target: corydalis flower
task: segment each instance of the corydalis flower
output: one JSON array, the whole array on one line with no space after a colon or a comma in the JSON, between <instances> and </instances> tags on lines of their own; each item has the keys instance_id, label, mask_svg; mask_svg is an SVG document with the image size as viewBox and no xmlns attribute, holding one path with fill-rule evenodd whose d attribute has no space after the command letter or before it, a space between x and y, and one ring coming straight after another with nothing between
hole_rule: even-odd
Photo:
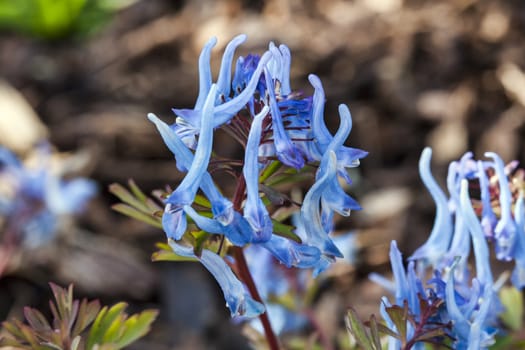
<instances>
[{"instance_id":1,"label":"corydalis flower","mask_svg":"<svg viewBox=\"0 0 525 350\"><path fill-rule=\"evenodd\" d=\"M212 267L208 261L220 259L231 245L241 247L251 244L265 250L286 267L313 268L318 272L326 268L335 258L343 256L330 237L334 212L346 216L361 207L339 185L339 176L349 181L345 168L357 166L366 152L344 146L352 127L350 112L346 106L340 106L341 127L333 136L324 125L324 93L318 79L310 77L316 91L314 98L304 97L290 89L290 73L291 57L289 49L282 44L278 47L271 43L266 53L238 58L232 74L235 49L246 40L246 35L239 35L226 46L217 80L213 81L210 65L211 51L217 40L213 37L204 47L199 58L199 94L193 109L172 109L176 115L175 123L168 125L152 114L147 117L155 124L168 148L173 152L179 170L187 174L172 193L166 195L162 224L167 235L173 242L174 251L190 256L188 243L196 240L190 232L196 229L201 231L194 254L215 277L222 288L232 315L253 315L262 311L241 294L230 293L233 282L231 271L218 272L223 268ZM294 235L292 230L276 229L273 215L280 206L290 206L291 212L300 210L288 197L261 181L280 171L281 175L292 176L313 167L319 167L315 183L304 199L301 209L300 221L306 232L305 236ZM221 128L245 149L242 160L212 158L214 130ZM230 199L221 192L211 176L220 169L235 177L235 192ZM209 249L217 239L217 234L221 242L217 254Z\"/></svg>"},{"instance_id":2,"label":"corydalis flower","mask_svg":"<svg viewBox=\"0 0 525 350\"><path fill-rule=\"evenodd\" d=\"M14 154L5 148L0 147L0 215L5 218L4 240L16 244L21 244L31 247L35 247L49 241L55 234L59 216L80 213L84 208L89 199L96 193L96 187L93 181L81 178L65 180L51 171L49 150L45 145L37 149L37 167L28 167L21 163Z\"/></svg>"},{"instance_id":3,"label":"corydalis flower","mask_svg":"<svg viewBox=\"0 0 525 350\"><path fill-rule=\"evenodd\" d=\"M489 160L475 160L469 151L459 161L450 163L447 183L449 198L441 190L432 176L430 169L431 149L425 149L420 159L420 175L437 205L434 227L427 242L412 255L411 260L425 261L437 269L449 267L456 256L461 256L455 277L461 279L461 274L465 271L470 249L471 236L474 249L476 248L475 242L483 239L494 243L496 259L507 261L515 260L516 266L513 282L517 288L524 288L525 278L521 278L524 252L522 242L523 227L519 223L524 221L519 197L524 187L524 170L517 169L517 162L511 162L506 167L498 155L492 152L485 153ZM461 198L461 185L465 180L467 184L468 202ZM488 251L485 259L489 260Z\"/></svg>"}]
</instances>

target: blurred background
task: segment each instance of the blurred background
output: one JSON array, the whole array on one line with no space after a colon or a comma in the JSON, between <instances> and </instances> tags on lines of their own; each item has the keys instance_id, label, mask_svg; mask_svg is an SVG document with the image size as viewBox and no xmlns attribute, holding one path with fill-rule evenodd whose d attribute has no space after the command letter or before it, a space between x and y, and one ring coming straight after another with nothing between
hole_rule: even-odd
<instances>
[{"instance_id":1,"label":"blurred background","mask_svg":"<svg viewBox=\"0 0 525 350\"><path fill-rule=\"evenodd\" d=\"M314 92L306 77L311 73L318 75L324 84L327 100L325 116L333 131L338 126L337 104L344 103L351 107L354 127L347 144L371 152L351 175L355 181L350 191L365 209L337 222L339 231L355 230L357 253L354 266L334 271L321 288L316 311L328 333L341 323L346 306L355 305L364 316L377 311L383 290L366 279L371 271L388 273L388 249L390 240L396 239L406 257L426 239L433 223L434 205L420 181L417 170L418 157L425 146L433 147L433 172L443 186L448 163L471 149L479 159L485 151L498 152L505 161L524 160L525 86L525 2L518 0L503 1L325 0L211 1L127 0L0 0L0 143L24 157L40 139L47 139L70 159L75 174L96 179L100 192L83 215L52 244L23 254L13 261L0 280L0 319L20 315L21 305L45 306L49 295L48 280L63 285L74 283L77 295L100 299L107 304L125 299L134 311L155 307L162 311L152 333L136 345L136 349L242 349L248 347L230 322L220 291L200 265L150 262L155 243L164 240L164 233L108 210L117 201L106 189L113 182L125 184L131 177L146 193L168 185L175 186L180 178L171 155L145 114L152 111L166 121L173 122L172 108L192 108L198 92L198 56L203 45L212 35L219 38L212 57L212 71L217 73L223 48L236 34L247 33L248 39L237 54L262 53L270 41L288 45L292 53L292 88L310 95ZM223 152L236 152L225 143Z\"/></svg>"}]
</instances>

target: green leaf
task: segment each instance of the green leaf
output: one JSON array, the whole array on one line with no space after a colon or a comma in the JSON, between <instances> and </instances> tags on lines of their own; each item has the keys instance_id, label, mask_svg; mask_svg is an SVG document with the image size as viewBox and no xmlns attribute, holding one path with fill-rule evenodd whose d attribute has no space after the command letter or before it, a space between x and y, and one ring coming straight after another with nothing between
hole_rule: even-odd
<instances>
[{"instance_id":1,"label":"green leaf","mask_svg":"<svg viewBox=\"0 0 525 350\"><path fill-rule=\"evenodd\" d=\"M408 304L405 300L403 309L399 305L394 305L390 307L385 308L390 318L396 327L397 331L401 338L401 342L405 345L407 338L407 321L409 316L408 313Z\"/></svg>"},{"instance_id":2,"label":"green leaf","mask_svg":"<svg viewBox=\"0 0 525 350\"><path fill-rule=\"evenodd\" d=\"M94 322L89 334L87 341L86 349L89 350L93 349L95 345L99 345L103 343L103 340L106 333L111 324L118 318L125 308L126 308L127 304L123 302L120 302L109 308L106 306L102 308Z\"/></svg>"},{"instance_id":3,"label":"green leaf","mask_svg":"<svg viewBox=\"0 0 525 350\"><path fill-rule=\"evenodd\" d=\"M79 309L77 319L75 323L75 326L72 332L72 336L75 337L79 335L94 321L101 308L99 300L96 300L89 302L85 299L81 303Z\"/></svg>"},{"instance_id":4,"label":"green leaf","mask_svg":"<svg viewBox=\"0 0 525 350\"><path fill-rule=\"evenodd\" d=\"M121 311L107 328L103 337L101 344L113 344L118 341L122 335L124 331L124 323L126 319L127 315Z\"/></svg>"},{"instance_id":5,"label":"green leaf","mask_svg":"<svg viewBox=\"0 0 525 350\"><path fill-rule=\"evenodd\" d=\"M294 169L288 169L284 172L278 174L268 179L265 183L266 186L274 186L288 184L295 184L300 183L307 180L311 180L314 176L308 167L305 167L298 172Z\"/></svg>"},{"instance_id":6,"label":"green leaf","mask_svg":"<svg viewBox=\"0 0 525 350\"><path fill-rule=\"evenodd\" d=\"M264 183L268 178L274 174L282 167L282 163L278 160L271 162L261 173L261 174L259 178L259 183Z\"/></svg>"},{"instance_id":7,"label":"green leaf","mask_svg":"<svg viewBox=\"0 0 525 350\"><path fill-rule=\"evenodd\" d=\"M294 226L284 224L280 222L273 219L272 218L273 229L273 233L279 236L285 237L290 239L298 243L302 243L302 239L298 236L293 232L295 228Z\"/></svg>"},{"instance_id":8,"label":"green leaf","mask_svg":"<svg viewBox=\"0 0 525 350\"><path fill-rule=\"evenodd\" d=\"M24 315L26 319L29 324L35 331L40 332L51 332L52 329L48 322L42 313L35 309L28 307L24 307Z\"/></svg>"},{"instance_id":9,"label":"green leaf","mask_svg":"<svg viewBox=\"0 0 525 350\"><path fill-rule=\"evenodd\" d=\"M15 338L22 338L24 337L23 333L19 327L17 323L18 321L14 320L16 321L11 322L7 321L3 322L2 325L3 329L7 331L9 334Z\"/></svg>"},{"instance_id":10,"label":"green leaf","mask_svg":"<svg viewBox=\"0 0 525 350\"><path fill-rule=\"evenodd\" d=\"M148 198L136 184L133 179L129 179L128 181L128 185L131 190L131 191L133 194L140 202L145 203Z\"/></svg>"},{"instance_id":11,"label":"green leaf","mask_svg":"<svg viewBox=\"0 0 525 350\"><path fill-rule=\"evenodd\" d=\"M211 204L208 199L207 199L203 196L199 194L198 193L195 197L194 201L196 204L201 206L205 208L211 209Z\"/></svg>"},{"instance_id":12,"label":"green leaf","mask_svg":"<svg viewBox=\"0 0 525 350\"><path fill-rule=\"evenodd\" d=\"M421 332L418 336L413 339L413 342L426 341L433 339L431 338L440 337L446 335L445 329L441 327L437 327L426 331Z\"/></svg>"},{"instance_id":13,"label":"green leaf","mask_svg":"<svg viewBox=\"0 0 525 350\"><path fill-rule=\"evenodd\" d=\"M155 227L162 229L162 222L160 218L152 214L147 214L138 210L133 207L122 203L118 203L111 206L112 209L120 213Z\"/></svg>"},{"instance_id":14,"label":"green leaf","mask_svg":"<svg viewBox=\"0 0 525 350\"><path fill-rule=\"evenodd\" d=\"M345 321L348 332L353 336L358 344L366 350L381 350L379 349L375 349L374 344L370 339L364 325L360 320L357 314L353 308L349 308Z\"/></svg>"},{"instance_id":15,"label":"green leaf","mask_svg":"<svg viewBox=\"0 0 525 350\"><path fill-rule=\"evenodd\" d=\"M109 192L113 194L117 197L123 202L127 204L136 209L146 213L150 213L150 209L146 206L144 202L138 199L129 191L123 186L117 183L109 185Z\"/></svg>"},{"instance_id":16,"label":"green leaf","mask_svg":"<svg viewBox=\"0 0 525 350\"><path fill-rule=\"evenodd\" d=\"M76 336L72 341L71 343L70 350L78 350L80 344L81 338L80 336Z\"/></svg>"},{"instance_id":17,"label":"green leaf","mask_svg":"<svg viewBox=\"0 0 525 350\"><path fill-rule=\"evenodd\" d=\"M502 303L506 310L500 316L504 324L512 330L517 331L521 330L523 326L523 314L524 312L523 307L523 296L521 292L514 287L508 286L510 287L502 287L499 293L500 299Z\"/></svg>"},{"instance_id":18,"label":"green leaf","mask_svg":"<svg viewBox=\"0 0 525 350\"><path fill-rule=\"evenodd\" d=\"M127 319L124 324L125 330L122 336L116 344L119 349L127 346L145 335L150 331L151 325L158 316L158 311L154 310L146 310L138 314L136 314Z\"/></svg>"},{"instance_id":19,"label":"green leaf","mask_svg":"<svg viewBox=\"0 0 525 350\"><path fill-rule=\"evenodd\" d=\"M375 315L371 315L370 318L369 325L370 323L370 329L371 339L374 345L375 349L380 350L382 349L380 340L379 329L377 321L375 317Z\"/></svg>"}]
</instances>

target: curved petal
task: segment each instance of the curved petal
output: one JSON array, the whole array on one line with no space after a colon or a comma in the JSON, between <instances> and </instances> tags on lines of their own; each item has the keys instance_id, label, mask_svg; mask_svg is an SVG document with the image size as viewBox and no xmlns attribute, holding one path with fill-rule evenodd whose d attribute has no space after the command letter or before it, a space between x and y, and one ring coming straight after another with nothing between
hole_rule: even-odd
<instances>
[{"instance_id":1,"label":"curved petal","mask_svg":"<svg viewBox=\"0 0 525 350\"><path fill-rule=\"evenodd\" d=\"M436 215L433 228L426 243L414 252L410 259L417 260L421 259L425 260L434 266L439 260L448 250L452 235L452 223L450 214L448 210L448 202L445 195L433 177L430 169L430 165L432 150L429 148L425 148L421 156L419 163L419 169L421 178L424 184L427 188L436 204Z\"/></svg>"},{"instance_id":2,"label":"curved petal","mask_svg":"<svg viewBox=\"0 0 525 350\"><path fill-rule=\"evenodd\" d=\"M269 241L262 244L262 246L272 253L281 263L288 267L309 268L315 266L319 261L321 253L319 249L315 247L303 244L300 244L285 238L279 236L273 235Z\"/></svg>"},{"instance_id":3,"label":"curved petal","mask_svg":"<svg viewBox=\"0 0 525 350\"><path fill-rule=\"evenodd\" d=\"M230 268L220 256L206 249L203 250L200 256L196 256L193 251L193 248L181 245L170 239L169 244L176 254L187 257L198 258L207 270L213 275L223 292L226 303L230 310L232 317L237 316L254 317L264 312L264 306L251 298L245 290L244 285L239 281Z\"/></svg>"},{"instance_id":4,"label":"curved petal","mask_svg":"<svg viewBox=\"0 0 525 350\"><path fill-rule=\"evenodd\" d=\"M465 220L466 225L471 234L476 264L476 269L477 279L484 285L492 285L493 279L490 264L490 259L488 246L481 226L472 207L468 192L468 182L465 178L461 183L461 191L460 195L461 213Z\"/></svg>"},{"instance_id":5,"label":"curved petal","mask_svg":"<svg viewBox=\"0 0 525 350\"><path fill-rule=\"evenodd\" d=\"M212 77L210 65L211 49L216 45L217 41L217 37L212 37L206 44L202 50L199 59L199 93L194 109L198 110L202 109L206 99L209 94L212 82Z\"/></svg>"},{"instance_id":6,"label":"curved petal","mask_svg":"<svg viewBox=\"0 0 525 350\"><path fill-rule=\"evenodd\" d=\"M259 114L254 117L248 137L245 154L243 173L246 183L246 189L247 197L244 209L244 216L253 228L254 232L253 243L268 241L272 235L273 229L273 224L266 208L259 195L259 173L258 150L261 136L262 122L267 114L269 109L265 106Z\"/></svg>"},{"instance_id":7,"label":"curved petal","mask_svg":"<svg viewBox=\"0 0 525 350\"><path fill-rule=\"evenodd\" d=\"M271 111L273 136L276 151L276 155L280 161L289 166L299 169L304 166L304 158L300 150L291 140L284 127L280 109L279 109L273 88L267 88L269 103ZM272 87L273 85L272 78L268 70L265 69L265 77L267 86Z\"/></svg>"},{"instance_id":8,"label":"curved petal","mask_svg":"<svg viewBox=\"0 0 525 350\"><path fill-rule=\"evenodd\" d=\"M219 99L221 95L227 98L230 94L231 84L231 68L233 60L233 56L235 52L236 48L246 41L247 36L244 34L240 34L230 41L226 47L223 56L217 82Z\"/></svg>"},{"instance_id":9,"label":"curved petal","mask_svg":"<svg viewBox=\"0 0 525 350\"><path fill-rule=\"evenodd\" d=\"M516 237L516 229L514 221L512 217L512 197L505 169L503 162L499 156L492 152L486 152L485 156L492 158L494 162L495 169L499 184L500 194L499 199L501 210L501 216L494 230L494 235L496 242L496 257L501 260L511 261Z\"/></svg>"},{"instance_id":10,"label":"curved petal","mask_svg":"<svg viewBox=\"0 0 525 350\"><path fill-rule=\"evenodd\" d=\"M201 127L200 136L192 163L186 175L174 192L168 197L167 202L177 205L190 205L193 201L201 182L202 177L206 173L212 150L213 138L213 108L215 100L217 88L215 84L213 84L206 100L202 114Z\"/></svg>"}]
</instances>

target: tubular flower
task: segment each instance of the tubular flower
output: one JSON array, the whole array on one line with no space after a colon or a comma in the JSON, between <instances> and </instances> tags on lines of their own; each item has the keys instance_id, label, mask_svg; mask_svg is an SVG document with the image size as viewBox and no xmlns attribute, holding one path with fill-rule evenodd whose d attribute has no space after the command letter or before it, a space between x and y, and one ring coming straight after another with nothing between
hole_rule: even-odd
<instances>
[{"instance_id":1,"label":"tubular flower","mask_svg":"<svg viewBox=\"0 0 525 350\"><path fill-rule=\"evenodd\" d=\"M38 166L33 168L24 166L7 148L0 147L0 216L5 218L4 240L17 244L22 244L29 247L36 247L50 240L55 235L59 216L80 213L84 208L90 198L94 196L97 190L94 182L88 179L80 178L65 180L50 170L50 151L47 146L42 146L37 150Z\"/></svg>"},{"instance_id":2,"label":"tubular flower","mask_svg":"<svg viewBox=\"0 0 525 350\"><path fill-rule=\"evenodd\" d=\"M172 193L166 193L162 224L174 251L185 256L196 256L219 281L232 314L241 315L250 308L236 307L243 304L244 294L230 293L234 277L228 269L226 281L219 279L218 267L210 268L209 263L230 255L230 246L244 247L251 244L265 250L286 267L313 268L318 272L342 255L330 237L334 212L344 215L361 208L343 189L339 183L339 177L350 181L345 168L357 166L367 152L343 146L353 125L348 107L342 105L339 110L342 125L334 135L329 133L323 117L324 93L318 82L314 100L290 89L291 54L287 46L270 44L268 50L261 55L250 55L234 59L235 49L246 40L246 35L238 35L226 46L217 80L213 80L210 64L211 51L217 42L215 38L210 39L201 52L199 59L199 94L193 109L172 109L176 116L174 124L168 125L151 113L147 116L155 125L169 150L174 154L178 171L187 173ZM274 215L280 207L287 206L290 213L300 210L288 193L282 193L271 186L281 179L297 176L315 167L319 167L314 183L301 204L298 226L305 227L306 234L301 236L293 227L281 222L284 218ZM215 129L222 129L245 149L242 159L226 159L213 156ZM215 184L213 174L224 171L235 178L235 192L230 196L225 195ZM217 254L213 254L218 236L221 242ZM253 308L251 315L263 309ZM316 135L322 135L321 143L316 139Z\"/></svg>"},{"instance_id":3,"label":"tubular flower","mask_svg":"<svg viewBox=\"0 0 525 350\"><path fill-rule=\"evenodd\" d=\"M498 155L492 152L484 153L490 160L472 160L472 153L468 152L459 161L450 163L447 179L447 186L450 195L448 199L432 177L428 166L430 161L430 149L425 149L421 157L420 166L421 177L435 200L437 208L434 226L427 242L414 253L410 259L429 262L437 270L449 267L456 256L460 257L456 271L456 279L462 280L461 275L467 271L466 266L470 250L471 237L475 251L481 240L488 240L495 243L495 255L498 260L509 261L514 260L517 266L513 280L516 287L521 288L525 285L524 278L518 278L520 269L523 264L522 252L523 228L523 212L520 207L520 194L524 188L524 171L520 169L516 170L517 162L512 162L506 166ZM462 186L467 186L466 193L467 199L463 198L461 192ZM488 266L485 267L480 273L488 273ZM483 254L488 259L488 246ZM466 181L466 185L461 184Z\"/></svg>"},{"instance_id":4,"label":"tubular flower","mask_svg":"<svg viewBox=\"0 0 525 350\"><path fill-rule=\"evenodd\" d=\"M494 281L490 254L489 243L494 243L496 259L515 262L511 280L515 287L521 289L525 286L525 209L523 195L525 187L525 171L517 168L517 162L511 162L506 167L498 155L492 152L484 153L490 160L474 160L472 153L468 152L459 161L450 163L447 179L448 199L432 177L429 169L430 149L424 149L420 163L421 176L436 203L437 211L434 227L427 242L414 253L405 276L400 255L393 242L390 255L394 278L393 282L377 275L371 275L372 279L394 294L397 305L407 301L410 311L417 317L420 308L414 302L414 290L428 298L433 297L441 299L444 305L438 314L442 322L452 322L448 334L453 340L454 349L488 349L494 342L499 320L504 310L498 292L506 278ZM424 281L429 265L434 269L432 278L426 282L429 286L423 294L418 284L410 281ZM471 270L467 264L472 251L475 265ZM392 338L390 344L392 349L399 349L400 343Z\"/></svg>"},{"instance_id":5,"label":"tubular flower","mask_svg":"<svg viewBox=\"0 0 525 350\"><path fill-rule=\"evenodd\" d=\"M421 156L419 163L419 167L420 175L424 184L428 189L436 204L436 215L433 228L428 240L425 244L416 250L410 259L419 260L424 259L432 265L435 266L440 258L448 251L452 236L452 219L448 207L448 201L445 195L433 177L430 168L430 163L432 151L430 148L425 148Z\"/></svg>"}]
</instances>

